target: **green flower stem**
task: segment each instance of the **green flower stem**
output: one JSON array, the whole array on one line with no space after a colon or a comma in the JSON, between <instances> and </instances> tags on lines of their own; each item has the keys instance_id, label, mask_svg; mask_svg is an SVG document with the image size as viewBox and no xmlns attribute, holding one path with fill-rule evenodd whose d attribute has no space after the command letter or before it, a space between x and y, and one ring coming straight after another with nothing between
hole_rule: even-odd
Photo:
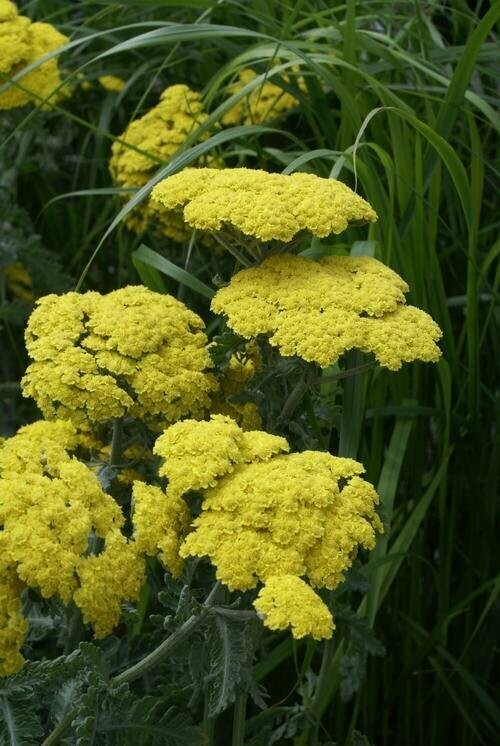
<instances>
[{"instance_id":1,"label":"green flower stem","mask_svg":"<svg viewBox=\"0 0 500 746\"><path fill-rule=\"evenodd\" d=\"M349 375L345 379L338 454L341 457L357 458L361 435L364 411L363 401L364 397L362 375ZM333 638L326 641L323 648L322 661L316 687L309 710L314 723L312 727L307 727L294 742L295 746L312 746L317 743L320 721L330 702L331 690L331 682L335 675L338 659ZM366 367L362 364L362 354L356 350L348 353L346 371L349 374L353 371L361 374Z\"/></svg>"},{"instance_id":2,"label":"green flower stem","mask_svg":"<svg viewBox=\"0 0 500 746\"><path fill-rule=\"evenodd\" d=\"M235 702L233 720L232 746L244 746L245 730L246 717L247 697L247 693L240 693Z\"/></svg>"},{"instance_id":3,"label":"green flower stem","mask_svg":"<svg viewBox=\"0 0 500 746\"><path fill-rule=\"evenodd\" d=\"M123 423L121 419L115 418L113 421L113 427L111 449L109 461L109 466L115 466L120 463L123 431Z\"/></svg>"},{"instance_id":4,"label":"green flower stem","mask_svg":"<svg viewBox=\"0 0 500 746\"><path fill-rule=\"evenodd\" d=\"M116 676L110 679L109 685L117 685L130 682L140 677L158 665L176 649L185 642L204 620L209 608L213 605L220 588L220 583L216 582L198 614L194 614L171 635L165 640L153 651L140 661ZM40 746L52 746L57 743L66 730L70 726L78 711L74 709L66 716L43 742Z\"/></svg>"},{"instance_id":5,"label":"green flower stem","mask_svg":"<svg viewBox=\"0 0 500 746\"><path fill-rule=\"evenodd\" d=\"M204 704L203 723L202 727L203 733L203 739L204 746L215 746L215 733L216 717L210 717L208 713L209 713L209 702L208 693L205 696Z\"/></svg>"},{"instance_id":6,"label":"green flower stem","mask_svg":"<svg viewBox=\"0 0 500 746\"><path fill-rule=\"evenodd\" d=\"M204 603L200 613L192 615L189 619L153 651L143 659L136 664L110 680L114 684L118 685L123 683L132 681L141 676L160 663L178 647L185 642L202 622L204 619L208 609L212 606L220 588L220 583L216 582L209 595Z\"/></svg>"}]
</instances>

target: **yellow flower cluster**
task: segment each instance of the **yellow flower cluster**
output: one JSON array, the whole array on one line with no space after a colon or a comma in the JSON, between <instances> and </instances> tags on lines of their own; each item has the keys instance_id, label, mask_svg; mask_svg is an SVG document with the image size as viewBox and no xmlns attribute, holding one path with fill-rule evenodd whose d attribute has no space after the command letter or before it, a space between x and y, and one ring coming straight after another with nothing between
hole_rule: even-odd
<instances>
[{"instance_id":1,"label":"yellow flower cluster","mask_svg":"<svg viewBox=\"0 0 500 746\"><path fill-rule=\"evenodd\" d=\"M10 78L45 55L58 49L68 43L69 39L47 23L33 22L27 17L19 15L15 4L6 0L0 0L0 85ZM19 86L13 84L0 94L0 109L8 109L22 106L30 102L42 108L47 108L69 92L63 88L51 95L61 83L61 79L56 57L52 57L18 80ZM50 100L43 103L40 99L50 98Z\"/></svg>"},{"instance_id":2,"label":"yellow flower cluster","mask_svg":"<svg viewBox=\"0 0 500 746\"><path fill-rule=\"evenodd\" d=\"M153 188L150 201L158 210L177 211L183 210L184 221L190 226L205 231L223 231L231 228L262 241L278 240L282 242L290 242L298 233L305 231L319 237L342 232L352 223L376 221L377 215L369 204L341 182L304 173L286 175L245 168L222 169L204 168L187 168L162 181Z\"/></svg>"},{"instance_id":3,"label":"yellow flower cluster","mask_svg":"<svg viewBox=\"0 0 500 746\"><path fill-rule=\"evenodd\" d=\"M83 613L84 620L94 626L96 636L109 635L119 619L122 600L136 600L144 578L144 557L136 544L126 539L121 532L125 520L120 508L111 496L104 492L97 477L90 469L70 454L78 445L79 433L69 421L41 421L24 427L14 436L5 440L0 449L0 558L6 572L0 588L0 659L7 658L11 669L23 661L11 651L8 657L3 653L9 640L20 646L27 624L19 619L20 609L19 593L23 586L38 588L45 599L57 595L65 602L73 600ZM103 551L99 555L88 554L94 545L103 544Z\"/></svg>"},{"instance_id":4,"label":"yellow flower cluster","mask_svg":"<svg viewBox=\"0 0 500 746\"><path fill-rule=\"evenodd\" d=\"M275 118L296 106L299 102L295 97L271 81L267 81L252 90L245 98L241 100L225 114L222 120L223 124L228 126L241 124L245 125L260 124ZM241 71L236 82L232 83L228 88L228 92L231 96L239 91L256 77L256 73L251 68ZM298 78L298 84L301 89L305 87L303 78ZM285 81L289 82L288 77L284 76Z\"/></svg>"},{"instance_id":5,"label":"yellow flower cluster","mask_svg":"<svg viewBox=\"0 0 500 746\"><path fill-rule=\"evenodd\" d=\"M227 316L229 327L246 339L268 334L270 343L286 356L295 355L326 368L346 351L355 348L374 355L380 364L392 370L400 369L402 363L415 360L436 361L441 353L436 343L442 335L440 329L428 314L417 308L405 305L404 293L408 291L408 285L394 272L372 257L327 257L318 261L288 254L271 256L259 266L243 270L234 276L228 286L219 290L212 301L212 311Z\"/></svg>"},{"instance_id":6,"label":"yellow flower cluster","mask_svg":"<svg viewBox=\"0 0 500 746\"><path fill-rule=\"evenodd\" d=\"M28 624L21 612L21 601L20 596L23 586L12 567L5 564L5 559L0 554L0 677L8 676L22 666L24 659L20 652L21 648L28 630Z\"/></svg>"},{"instance_id":7,"label":"yellow flower cluster","mask_svg":"<svg viewBox=\"0 0 500 746\"><path fill-rule=\"evenodd\" d=\"M182 569L182 561L179 555L180 544L189 527L190 517L185 501L168 491L164 492L159 487L136 482L133 487L133 514L134 538L138 549L145 554L153 556L160 552L159 558L175 577L179 576Z\"/></svg>"},{"instance_id":8,"label":"yellow flower cluster","mask_svg":"<svg viewBox=\"0 0 500 746\"><path fill-rule=\"evenodd\" d=\"M263 618L267 627L274 630L285 630L291 625L293 637L298 638L309 636L319 640L332 637L334 626L332 616L328 608L310 586L300 578L294 575L269 576L260 592L254 604L255 608Z\"/></svg>"},{"instance_id":9,"label":"yellow flower cluster","mask_svg":"<svg viewBox=\"0 0 500 746\"><path fill-rule=\"evenodd\" d=\"M158 105L130 124L122 135L112 144L112 156L109 163L110 172L114 182L118 187L135 189L145 185L159 167L158 160L165 163L169 161L191 132L208 117L203 111L200 95L185 85L168 86L162 94ZM163 234L178 241L183 241L189 234L181 217L178 213L157 212L152 204L147 202L128 216L126 222L129 227L139 233L143 232L152 219Z\"/></svg>"},{"instance_id":10,"label":"yellow flower cluster","mask_svg":"<svg viewBox=\"0 0 500 746\"><path fill-rule=\"evenodd\" d=\"M155 452L164 459L160 472L169 479L167 492L177 498L195 489L203 494L202 511L180 548L181 557L208 556L216 568L218 578L232 590L247 590L277 577L256 603L262 613L270 615L269 626L276 628L292 625L292 632L298 636L309 634L319 637L330 637L333 627L331 616L319 598L313 601L309 592L285 576L308 577L313 586L335 588L343 579L345 571L350 567L359 545L369 549L374 546L376 532L383 529L374 508L379 500L374 488L360 477L363 467L355 461L315 451L287 454L289 447L286 439L257 431L245 432L227 416L215 415L207 422L188 420L173 425L156 441ZM276 589L284 575L283 591L279 594ZM293 588L300 588L294 597Z\"/></svg>"},{"instance_id":11,"label":"yellow flower cluster","mask_svg":"<svg viewBox=\"0 0 500 746\"><path fill-rule=\"evenodd\" d=\"M104 89L109 92L118 92L122 91L125 87L125 81L121 78L116 76L110 75L103 75L98 78L99 82Z\"/></svg>"},{"instance_id":12,"label":"yellow flower cluster","mask_svg":"<svg viewBox=\"0 0 500 746\"><path fill-rule=\"evenodd\" d=\"M157 440L154 447L154 452L165 460L159 470L160 475L168 477L169 482L168 489L170 495L179 497L190 491L200 490L215 486L219 478L231 472L236 465L254 460L266 460L278 453L289 450L288 442L283 438L260 431L243 431L231 417L220 415L212 415L210 421L184 420L169 427Z\"/></svg>"},{"instance_id":13,"label":"yellow flower cluster","mask_svg":"<svg viewBox=\"0 0 500 746\"><path fill-rule=\"evenodd\" d=\"M29 320L26 331L27 350L32 360L22 381L24 396L33 396L46 418L72 419L75 423L98 422L127 415L142 419L152 426L174 421L188 414L197 414L209 406L211 392L217 387L214 378L207 370L211 364L203 321L183 304L170 296L155 293L142 286L129 286L105 295L95 292L49 295L40 299Z\"/></svg>"},{"instance_id":14,"label":"yellow flower cluster","mask_svg":"<svg viewBox=\"0 0 500 746\"><path fill-rule=\"evenodd\" d=\"M119 621L122 600L136 600L145 579L144 559L135 542L127 540L120 531L114 530L107 535L104 549L99 555L91 555L80 560L77 566L79 585L73 595L73 600L83 613L84 621L93 625L96 638L100 638L110 634Z\"/></svg>"}]
</instances>

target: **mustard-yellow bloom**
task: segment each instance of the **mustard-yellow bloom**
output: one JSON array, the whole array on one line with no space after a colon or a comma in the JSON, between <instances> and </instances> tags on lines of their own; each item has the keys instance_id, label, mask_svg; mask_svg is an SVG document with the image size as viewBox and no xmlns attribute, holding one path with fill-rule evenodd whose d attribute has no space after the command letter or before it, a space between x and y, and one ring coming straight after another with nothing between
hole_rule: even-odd
<instances>
[{"instance_id":1,"label":"mustard-yellow bloom","mask_svg":"<svg viewBox=\"0 0 500 746\"><path fill-rule=\"evenodd\" d=\"M68 602L77 586L76 568L82 555L86 552L91 532L102 538L123 525L124 519L121 510L112 497L104 492L97 477L87 466L71 456L67 449L72 437L69 431L70 423L36 423L23 427L19 433L6 440L0 449L0 534L4 557L15 566L18 577L27 585L40 588L41 594L48 598L56 594Z\"/></svg>"},{"instance_id":2,"label":"mustard-yellow bloom","mask_svg":"<svg viewBox=\"0 0 500 746\"><path fill-rule=\"evenodd\" d=\"M98 78L99 82L104 89L109 92L119 92L123 90L126 84L124 80L118 76L110 75L103 75Z\"/></svg>"},{"instance_id":3,"label":"mustard-yellow bloom","mask_svg":"<svg viewBox=\"0 0 500 746\"><path fill-rule=\"evenodd\" d=\"M7 80L48 53L55 51L66 44L70 40L48 23L33 22L28 18L18 14L16 6L10 2L2 0L0 7L0 45L2 50L0 62L0 84L4 84ZM60 88L61 78L56 57L52 57L18 79L19 86L14 83L0 94L0 109L8 109L22 106L30 102L42 108L47 108L69 93L65 87Z\"/></svg>"},{"instance_id":4,"label":"mustard-yellow bloom","mask_svg":"<svg viewBox=\"0 0 500 746\"><path fill-rule=\"evenodd\" d=\"M188 414L198 414L208 407L215 382L208 370L211 365L203 321L182 303L170 296L155 293L142 286L129 286L105 295L93 292L46 296L40 299L29 320L26 331L27 350L32 360L22 381L24 396L33 396L46 418L70 418L76 423L99 422L128 415L144 420L153 427L174 421Z\"/></svg>"},{"instance_id":5,"label":"mustard-yellow bloom","mask_svg":"<svg viewBox=\"0 0 500 746\"><path fill-rule=\"evenodd\" d=\"M418 360L435 362L441 354L436 342L441 338L441 330L428 314L417 308L405 305L404 294L409 288L395 272L371 257L329 257L316 261L288 254L271 256L260 265L243 270L234 276L228 285L217 292L212 302L212 311L227 316L228 326L247 340L265 334L284 356L297 356L325 367L333 363L347 350L358 349L375 357L380 364L392 370L398 370L404 362Z\"/></svg>"},{"instance_id":6,"label":"mustard-yellow bloom","mask_svg":"<svg viewBox=\"0 0 500 746\"><path fill-rule=\"evenodd\" d=\"M264 624L272 630L285 630L290 627L295 638L310 636L317 640L331 638L334 628L332 615L327 607L311 587L298 577L293 575L279 575L268 578L254 603L255 608L263 618Z\"/></svg>"},{"instance_id":7,"label":"mustard-yellow bloom","mask_svg":"<svg viewBox=\"0 0 500 746\"><path fill-rule=\"evenodd\" d=\"M295 107L298 103L297 98L270 80L267 80L263 83L255 87L247 96L242 99L225 114L222 121L225 126L242 124L246 125L259 124L276 118L285 112ZM252 69L245 69L239 73L238 79L228 87L228 93L231 95L236 93L253 80L257 75ZM300 88L305 88L304 80L300 77L297 82ZM289 77L284 75L285 82L289 82Z\"/></svg>"},{"instance_id":8,"label":"mustard-yellow bloom","mask_svg":"<svg viewBox=\"0 0 500 746\"><path fill-rule=\"evenodd\" d=\"M185 141L190 133L206 120L207 115L203 110L200 95L185 85L178 84L169 87L164 90L157 105L140 118L131 122L123 134L113 143L109 169L114 182L119 187L136 189L146 184L158 169L161 163L166 164ZM178 213L158 213L149 202L145 202L137 209L127 216L126 225L141 234L152 220L163 234L181 242L190 234Z\"/></svg>"},{"instance_id":9,"label":"mustard-yellow bloom","mask_svg":"<svg viewBox=\"0 0 500 746\"><path fill-rule=\"evenodd\" d=\"M18 578L13 567L5 564L5 556L2 550L2 538L0 532L0 677L9 676L22 666L24 659L20 652L21 648L28 630L28 623L21 613L22 604L20 594L24 586Z\"/></svg>"},{"instance_id":10,"label":"mustard-yellow bloom","mask_svg":"<svg viewBox=\"0 0 500 746\"><path fill-rule=\"evenodd\" d=\"M79 585L73 596L74 602L82 611L84 621L93 625L96 638L101 638L112 633L113 629L119 622L122 601L136 601L141 588L146 578L144 560L135 543L126 539L118 530L107 535L105 547L100 554L80 558L76 568Z\"/></svg>"},{"instance_id":11,"label":"mustard-yellow bloom","mask_svg":"<svg viewBox=\"0 0 500 746\"><path fill-rule=\"evenodd\" d=\"M342 581L360 546L371 549L382 526L374 509L379 499L373 486L361 478L362 465L350 459L334 457L327 453L312 451L289 454L286 440L261 431L245 432L227 417L216 415L208 422L186 420L171 426L157 441L155 450L164 460L160 472L169 479L167 493L178 498L192 490L202 493L202 510L180 547L180 557L208 557L216 569L217 578L232 590L250 590L260 582L270 586L260 594L264 601L256 607L266 615L266 625L280 629L291 625L293 634L329 637L333 629L331 617L319 598L313 601L313 591L289 579L284 582L282 595L276 593L275 576L307 577L313 586L334 588ZM295 586L299 589L296 596L291 592ZM305 620L311 614L309 627Z\"/></svg>"},{"instance_id":12,"label":"mustard-yellow bloom","mask_svg":"<svg viewBox=\"0 0 500 746\"><path fill-rule=\"evenodd\" d=\"M288 243L302 231L320 237L342 232L352 223L376 221L377 216L371 206L342 182L304 173L285 175L244 168L224 169L202 168L187 168L154 186L151 195L151 203L157 210L178 211L189 226L204 231L222 231L231 229L265 242L274 239Z\"/></svg>"},{"instance_id":13,"label":"mustard-yellow bloom","mask_svg":"<svg viewBox=\"0 0 500 746\"><path fill-rule=\"evenodd\" d=\"M133 488L133 516L134 538L137 549L147 555L154 556L159 552L159 558L175 577L179 576L182 569L182 561L179 555L180 545L189 527L190 517L186 503L180 497L167 493L157 486L135 482Z\"/></svg>"},{"instance_id":14,"label":"mustard-yellow bloom","mask_svg":"<svg viewBox=\"0 0 500 746\"><path fill-rule=\"evenodd\" d=\"M144 549L121 534L125 519L120 507L103 489L96 474L72 454L79 445L80 435L71 422L42 422L26 426L0 445L0 670L11 672L21 665L22 659L17 652L28 627L20 614L19 592L26 586L38 589L46 599L57 595L66 603L73 601L82 610L85 621L93 624L96 636L109 635L119 619L122 601L134 601L144 580Z\"/></svg>"},{"instance_id":15,"label":"mustard-yellow bloom","mask_svg":"<svg viewBox=\"0 0 500 746\"><path fill-rule=\"evenodd\" d=\"M164 459L159 471L160 475L168 477L170 496L180 496L190 491L205 489L216 484L219 478L231 472L238 463L254 460L266 460L274 454L289 450L288 442L283 438L258 431L243 431L231 417L220 415L212 415L210 421L183 420L170 427L157 439L153 451Z\"/></svg>"}]
</instances>

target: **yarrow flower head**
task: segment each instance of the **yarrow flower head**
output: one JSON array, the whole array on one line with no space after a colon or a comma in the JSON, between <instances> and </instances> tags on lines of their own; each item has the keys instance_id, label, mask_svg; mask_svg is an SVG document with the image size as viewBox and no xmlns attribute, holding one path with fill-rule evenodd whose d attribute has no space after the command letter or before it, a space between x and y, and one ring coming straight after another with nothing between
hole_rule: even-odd
<instances>
[{"instance_id":1,"label":"yarrow flower head","mask_svg":"<svg viewBox=\"0 0 500 746\"><path fill-rule=\"evenodd\" d=\"M177 420L184 415L201 413L209 404L211 392L216 388L215 380L208 370L211 365L203 321L182 303L168 295L157 294L141 286L129 286L105 295L93 292L46 296L40 299L29 320L26 331L27 350L32 360L22 381L24 395L33 397L47 419L68 418L77 423L100 422L126 415L142 419L153 427Z\"/></svg>"},{"instance_id":2,"label":"yarrow flower head","mask_svg":"<svg viewBox=\"0 0 500 746\"><path fill-rule=\"evenodd\" d=\"M2 51L0 61L0 83L4 83L8 78L13 76L45 55L58 49L70 40L50 24L32 21L27 17L19 15L15 4L6 0L0 0L0 45ZM0 94L0 109L8 109L23 106L30 102L41 108L48 108L69 93L66 87L59 88L61 79L56 57L52 57L24 75L17 81L20 85L13 84Z\"/></svg>"},{"instance_id":3,"label":"yarrow flower head","mask_svg":"<svg viewBox=\"0 0 500 746\"><path fill-rule=\"evenodd\" d=\"M289 446L284 438L257 431L243 431L228 417L214 415L209 422L186 420L169 427L156 443L154 451L164 459L160 473L168 478L167 494L178 498L194 490L202 493L202 510L180 548L180 556L208 556L216 568L217 577L232 590L250 590L260 582L266 585L255 605L272 629L281 629L290 625L295 636L331 637L333 624L330 612L301 578L308 577L312 586L334 588L342 581L360 545L368 549L374 547L376 532L383 529L374 508L379 500L374 488L360 477L364 467L355 461L315 451L288 454ZM282 581L282 590L278 592L277 587Z\"/></svg>"},{"instance_id":4,"label":"yarrow flower head","mask_svg":"<svg viewBox=\"0 0 500 746\"><path fill-rule=\"evenodd\" d=\"M304 173L286 175L245 168L224 169L202 168L187 168L162 181L153 188L150 201L157 209L179 212L190 227L212 232L235 231L263 242L275 240L287 243L293 240L300 232L307 232L315 236L322 237L342 232L352 223L373 222L377 217L371 206L342 182Z\"/></svg>"},{"instance_id":5,"label":"yarrow flower head","mask_svg":"<svg viewBox=\"0 0 500 746\"><path fill-rule=\"evenodd\" d=\"M441 353L436 343L442 335L439 327L425 311L404 304L408 286L395 272L372 257L327 257L318 261L288 254L271 256L259 266L244 269L234 276L228 285L217 292L212 302L212 310L227 317L229 327L247 340L265 334L284 356L297 356L325 367L333 363L346 351L354 348L375 356L380 364L392 370L400 369L402 363L415 360L436 361Z\"/></svg>"},{"instance_id":6,"label":"yarrow flower head","mask_svg":"<svg viewBox=\"0 0 500 746\"><path fill-rule=\"evenodd\" d=\"M144 556L135 543L126 539L122 532L125 520L119 505L103 489L95 473L73 455L79 441L79 435L72 423L65 421L40 421L24 427L14 436L5 440L0 449L0 667L15 670L23 661L15 651L21 644L28 625L21 617L19 593L26 586L38 589L46 599L58 595L65 603L73 600L82 611L84 620L94 626L96 637L110 634L120 617L122 600L136 600L144 578ZM100 542L103 546L100 555L94 556L92 547Z\"/></svg>"},{"instance_id":7,"label":"yarrow flower head","mask_svg":"<svg viewBox=\"0 0 500 746\"><path fill-rule=\"evenodd\" d=\"M297 98L270 80L266 81L252 89L248 95L238 101L224 116L222 120L223 124L227 126L242 124L246 125L259 124L276 118L294 107L299 103ZM256 78L257 74L252 69L244 69L239 73L237 81L228 86L228 93L232 95L238 92ZM306 88L303 78L297 78L297 85L302 89ZM284 79L289 84L289 78L285 74Z\"/></svg>"},{"instance_id":8,"label":"yarrow flower head","mask_svg":"<svg viewBox=\"0 0 500 746\"><path fill-rule=\"evenodd\" d=\"M193 130L206 120L207 115L203 110L200 95L185 85L178 84L169 87L164 90L157 105L140 118L131 122L123 134L113 143L109 169L114 182L119 187L136 189L145 185L157 170L160 162L168 162ZM178 213L157 212L151 203L147 202L127 216L126 223L133 231L143 232L152 219L163 234L177 241L182 241L190 234Z\"/></svg>"}]
</instances>

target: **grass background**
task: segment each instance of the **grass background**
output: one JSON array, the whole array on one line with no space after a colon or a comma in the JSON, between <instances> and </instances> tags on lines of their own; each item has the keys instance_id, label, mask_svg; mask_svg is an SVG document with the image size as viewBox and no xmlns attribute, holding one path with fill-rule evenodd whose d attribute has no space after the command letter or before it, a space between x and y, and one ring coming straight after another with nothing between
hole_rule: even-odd
<instances>
[{"instance_id":1,"label":"grass background","mask_svg":"<svg viewBox=\"0 0 500 746\"><path fill-rule=\"evenodd\" d=\"M367 371L357 381L354 441L370 480L378 484L391 531L372 558L371 587L362 607L387 652L370 660L365 682L348 702L341 701L335 676L325 706L324 731L342 745L358 730L379 746L400 743L424 746L494 744L500 723L494 676L500 614L496 524L498 473L498 272L498 80L494 77L500 4L483 2L333 2L252 0L237 2L142 0L118 3L34 1L20 4L23 13L53 23L72 38L63 65L68 75L81 71L90 81L105 73L124 77L127 88L117 95L96 87L80 90L49 113L28 109L1 114L2 193L26 210L44 247L53 253L74 283L103 291L141 280L179 295L209 320L208 300L196 290L195 278L210 286L218 263L204 248L178 247L154 236L136 237L120 225L119 206L107 169L110 145L131 120L155 104L164 86L182 81L203 92L211 118L191 136L174 168L195 158L197 141L231 166L243 164L279 171L307 170L354 184L378 211L379 221L368 229L353 229L336 240L336 247L360 241L359 251L371 251L403 276L412 289L407 301L430 312L444 331L440 364L406 366L401 372ZM299 97L299 107L269 126L217 131L232 76L248 65ZM28 309L12 301L2 284L2 414L6 433L34 414L15 391L25 366L21 324ZM188 287L170 266L162 275L134 255L141 241L189 273ZM272 682L293 666L286 650ZM307 89L299 90L292 73L298 65ZM328 250L328 242L312 242L311 253ZM85 276L81 276L97 246L98 251ZM52 290L49 276L43 290Z\"/></svg>"}]
</instances>

